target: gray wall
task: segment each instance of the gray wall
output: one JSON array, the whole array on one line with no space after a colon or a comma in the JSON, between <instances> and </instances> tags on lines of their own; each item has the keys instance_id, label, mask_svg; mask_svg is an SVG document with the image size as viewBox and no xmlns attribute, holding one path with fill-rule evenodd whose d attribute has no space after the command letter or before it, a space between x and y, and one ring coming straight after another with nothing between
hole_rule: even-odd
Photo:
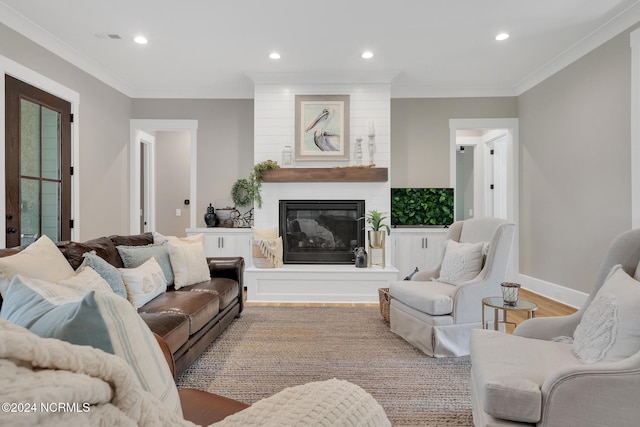
<instances>
[{"instance_id":1,"label":"gray wall","mask_svg":"<svg viewBox=\"0 0 640 427\"><path fill-rule=\"evenodd\" d=\"M159 131L155 133L156 141L156 230L165 235L185 236L185 230L190 224L190 205L184 205L184 199L190 199L190 173L191 169L190 162L190 133L182 131ZM176 209L181 209L181 216L176 216Z\"/></svg>"},{"instance_id":2,"label":"gray wall","mask_svg":"<svg viewBox=\"0 0 640 427\"><path fill-rule=\"evenodd\" d=\"M132 119L185 119L198 120L197 151L197 206L190 207L196 210L197 226L205 227L204 216L208 205L218 199L228 199L233 185L238 178L247 178L253 166L253 99L133 99Z\"/></svg>"},{"instance_id":3,"label":"gray wall","mask_svg":"<svg viewBox=\"0 0 640 427\"><path fill-rule=\"evenodd\" d=\"M80 155L79 168L81 205L80 210L80 239L85 240L103 235L129 232L129 169L128 158L129 130L129 119L131 115L131 99L20 35L4 25L0 23L0 54L79 93L80 97L79 116L80 122L78 142Z\"/></svg>"},{"instance_id":4,"label":"gray wall","mask_svg":"<svg viewBox=\"0 0 640 427\"><path fill-rule=\"evenodd\" d=\"M449 187L449 119L499 118L513 118L518 116L517 97L496 97L494 98L447 98L411 99L391 99L391 187Z\"/></svg>"},{"instance_id":5,"label":"gray wall","mask_svg":"<svg viewBox=\"0 0 640 427\"><path fill-rule=\"evenodd\" d=\"M525 274L588 293L606 251L615 236L631 227L630 124L630 50L629 33L625 32L520 96L518 102L521 150L520 169L520 271Z\"/></svg>"}]
</instances>

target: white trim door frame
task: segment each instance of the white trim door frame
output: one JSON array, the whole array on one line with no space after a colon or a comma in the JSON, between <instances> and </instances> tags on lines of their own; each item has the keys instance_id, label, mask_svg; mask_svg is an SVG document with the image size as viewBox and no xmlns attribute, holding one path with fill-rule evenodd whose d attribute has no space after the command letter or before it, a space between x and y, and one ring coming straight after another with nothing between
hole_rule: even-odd
<instances>
[{"instance_id":1,"label":"white trim door frame","mask_svg":"<svg viewBox=\"0 0 640 427\"><path fill-rule=\"evenodd\" d=\"M140 160L140 135L145 133L150 136L148 132L165 131L186 131L190 133L190 206L190 228L195 228L196 224L197 188L197 138L198 120L145 119L131 119L130 125L130 234L137 234L141 232L140 227L140 190L141 175ZM150 219L148 231L155 231L155 150L153 160L149 165L149 169L153 171L153 183L150 183L150 188L153 193L152 204L153 220Z\"/></svg>"},{"instance_id":2,"label":"white trim door frame","mask_svg":"<svg viewBox=\"0 0 640 427\"><path fill-rule=\"evenodd\" d=\"M79 127L80 117L79 112L80 94L20 64L0 55L0 75L2 79L0 86L0 163L2 170L0 174L0 209L2 213L1 223L4 230L6 226L6 186L4 169L5 163L5 87L4 76L9 75L69 102L74 119L71 125L71 165L74 169L74 173L71 179L71 217L74 221L74 226L71 230L71 240L80 241L80 185ZM0 247L5 249L6 243L5 239L0 239Z\"/></svg>"},{"instance_id":3,"label":"white trim door frame","mask_svg":"<svg viewBox=\"0 0 640 427\"><path fill-rule=\"evenodd\" d=\"M138 155L142 154L142 150L144 150L143 160L144 164L143 170L140 175L144 174L139 185L131 191L138 191L138 200L141 200L142 206L140 206L140 214L144 215L143 221L145 225L141 227L140 232L152 231L156 229L155 225L156 213L156 198L155 153L156 149L155 136L143 131L139 130L136 133L136 142L139 148ZM140 163L140 156L137 161ZM140 222L140 215L137 220ZM140 196L142 190L143 197Z\"/></svg>"},{"instance_id":4,"label":"white trim door frame","mask_svg":"<svg viewBox=\"0 0 640 427\"><path fill-rule=\"evenodd\" d=\"M495 119L449 119L450 133L450 186L456 189L456 163L457 131L479 129L489 130L502 129L506 130L506 181L507 185L506 194L507 201L506 206L506 219L516 224L516 230L514 234L513 250L509 262L508 277L513 281L519 274L519 233L518 229L519 215L519 120L515 118L499 118Z\"/></svg>"}]
</instances>

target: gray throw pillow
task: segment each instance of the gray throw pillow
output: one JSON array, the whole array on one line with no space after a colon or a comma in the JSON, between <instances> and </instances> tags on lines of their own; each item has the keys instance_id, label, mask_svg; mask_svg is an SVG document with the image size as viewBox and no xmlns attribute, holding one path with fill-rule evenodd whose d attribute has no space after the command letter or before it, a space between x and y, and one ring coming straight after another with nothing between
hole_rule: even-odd
<instances>
[{"instance_id":1,"label":"gray throw pillow","mask_svg":"<svg viewBox=\"0 0 640 427\"><path fill-rule=\"evenodd\" d=\"M155 257L163 272L168 286L174 285L174 275L169 255L167 242L159 245L154 244L143 246L116 246L122 260L125 268L135 268L140 266L153 257Z\"/></svg>"},{"instance_id":2,"label":"gray throw pillow","mask_svg":"<svg viewBox=\"0 0 640 427\"><path fill-rule=\"evenodd\" d=\"M78 270L79 272L83 266L89 266L99 274L109 285L115 294L127 299L127 291L118 269L97 255L95 251L83 253L84 260Z\"/></svg>"}]
</instances>

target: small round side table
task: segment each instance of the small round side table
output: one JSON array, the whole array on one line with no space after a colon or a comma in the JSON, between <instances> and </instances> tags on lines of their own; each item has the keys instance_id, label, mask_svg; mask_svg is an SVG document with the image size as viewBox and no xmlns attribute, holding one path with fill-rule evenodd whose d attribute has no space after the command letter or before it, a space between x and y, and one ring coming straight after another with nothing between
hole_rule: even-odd
<instances>
[{"instance_id":1,"label":"small round side table","mask_svg":"<svg viewBox=\"0 0 640 427\"><path fill-rule=\"evenodd\" d=\"M526 311L528 318L532 318L535 316L535 312L538 308L537 304L527 300L519 299L515 305L510 305L504 302L503 297L487 297L482 300L482 321L483 329L487 329L489 327L485 322L485 307L494 308L494 318L493 322L494 326L494 330L499 331L499 323L516 325L514 322L508 322L507 317L507 313L510 311ZM499 310L502 310L502 321L499 317Z\"/></svg>"}]
</instances>

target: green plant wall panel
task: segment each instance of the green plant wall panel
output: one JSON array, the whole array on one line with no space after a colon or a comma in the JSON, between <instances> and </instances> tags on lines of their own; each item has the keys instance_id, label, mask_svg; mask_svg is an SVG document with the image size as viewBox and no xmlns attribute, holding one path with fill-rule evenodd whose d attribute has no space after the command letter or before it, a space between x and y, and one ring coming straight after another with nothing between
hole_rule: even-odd
<instances>
[{"instance_id":1,"label":"green plant wall panel","mask_svg":"<svg viewBox=\"0 0 640 427\"><path fill-rule=\"evenodd\" d=\"M442 226L449 225L453 222L454 208L454 193L452 188L391 188L391 226Z\"/></svg>"}]
</instances>

